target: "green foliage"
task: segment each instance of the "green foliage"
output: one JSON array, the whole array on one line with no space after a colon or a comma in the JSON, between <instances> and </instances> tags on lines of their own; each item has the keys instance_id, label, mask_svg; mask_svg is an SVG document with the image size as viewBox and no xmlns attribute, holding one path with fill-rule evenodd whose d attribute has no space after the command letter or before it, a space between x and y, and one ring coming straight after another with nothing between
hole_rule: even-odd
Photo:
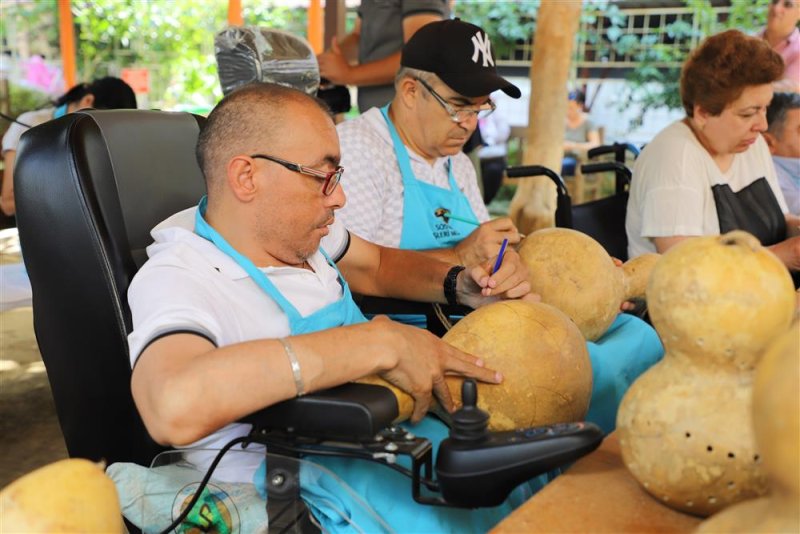
<instances>
[{"instance_id":1,"label":"green foliage","mask_svg":"<svg viewBox=\"0 0 800 534\"><path fill-rule=\"evenodd\" d=\"M628 32L628 16L612 0L584 0L579 41L592 51L595 60L605 57L624 56L630 58L638 64L628 77L629 83L620 98L622 108L637 105L642 111L634 122L640 122L647 110L664 107L674 109L680 108L679 83L680 68L675 66L683 63L690 49L706 36L730 28L751 32L764 25L769 0L732 0L728 16L719 19L709 0L684 0L684 4L690 11L691 17L678 18L661 28L667 42L663 43L654 32L642 35ZM483 27L492 37L496 55L508 59L523 59L512 55L521 45L527 43L535 31L539 0L527 1L503 1L459 0L455 6L455 15ZM603 31L592 30L602 24Z\"/></svg>"},{"instance_id":2,"label":"green foliage","mask_svg":"<svg viewBox=\"0 0 800 534\"><path fill-rule=\"evenodd\" d=\"M629 83L620 100L622 109L634 104L640 106L640 114L633 119L633 127L640 125L647 110L660 108L677 109L682 107L679 90L680 68L674 66L664 67L665 64L682 64L688 56L690 49L705 37L732 28L751 33L765 24L769 0L736 1L732 2L728 16L724 18L718 17L709 0L686 0L686 6L691 10L693 24L679 18L662 29L670 39L682 43L687 43L686 47L677 47L656 42L653 36L643 36L639 44L639 52L635 55L638 65L628 77Z\"/></svg>"},{"instance_id":3,"label":"green foliage","mask_svg":"<svg viewBox=\"0 0 800 534\"><path fill-rule=\"evenodd\" d=\"M211 107L221 96L213 50L213 35L227 25L227 0L73 0L72 7L76 30L79 80L87 80L106 75L118 75L123 67L144 67L150 70L150 106L165 109L184 108L201 109ZM639 36L626 32L627 16L610 0L584 0L582 27L596 23L601 16L606 22L604 32L585 32L578 37L592 46L599 57L612 54L631 56L640 63L630 76L630 91L623 96L626 104L637 103L646 110L658 107L680 108L677 86L678 68L665 68L664 64L681 64L690 46L679 48L658 44L651 35ZM535 31L540 0L458 0L454 7L454 15L481 26L492 35L497 56L521 60L519 44L527 43ZM51 60L58 58L57 0L19 0L13 4L4 2L0 30L14 48L14 38L24 35L30 52L41 54ZM732 0L728 18L718 20L709 0L684 0L693 13L694 25L679 19L663 28L669 38L682 42L695 43L704 36L731 27L749 31L764 25L769 0ZM306 9L288 6L279 0L243 1L244 24L279 28L300 35L306 34ZM346 24L353 26L352 10Z\"/></svg>"},{"instance_id":4,"label":"green foliage","mask_svg":"<svg viewBox=\"0 0 800 534\"><path fill-rule=\"evenodd\" d=\"M9 84L10 100L11 106L10 111L10 115L15 118L27 111L48 107L51 103L50 99L44 93L26 88L15 84Z\"/></svg>"},{"instance_id":5,"label":"green foliage","mask_svg":"<svg viewBox=\"0 0 800 534\"><path fill-rule=\"evenodd\" d=\"M222 96L217 76L213 40L215 34L227 26L227 0L72 0L72 10L76 33L78 80L88 80L107 75L118 75L124 67L142 67L150 70L149 106L165 109L208 109ZM38 0L18 7L4 8L1 30L5 33L6 24L22 24L29 34L39 28L46 28L49 51L36 51L49 58L58 58L57 9L56 0ZM245 24L278 28L301 35L306 33L306 10L287 6L276 0L243 2L243 16Z\"/></svg>"},{"instance_id":6,"label":"green foliage","mask_svg":"<svg viewBox=\"0 0 800 534\"><path fill-rule=\"evenodd\" d=\"M481 26L491 37L496 56L505 57L520 43L527 41L535 31L536 25L536 15L538 11L540 0L487 2L483 0L458 0L454 7L454 15L464 20Z\"/></svg>"},{"instance_id":7,"label":"green foliage","mask_svg":"<svg viewBox=\"0 0 800 534\"><path fill-rule=\"evenodd\" d=\"M27 111L48 107L50 103L48 96L41 92L33 90L14 84L9 83L10 116L16 118L21 114ZM0 137L4 134L11 123L6 118L0 118Z\"/></svg>"}]
</instances>

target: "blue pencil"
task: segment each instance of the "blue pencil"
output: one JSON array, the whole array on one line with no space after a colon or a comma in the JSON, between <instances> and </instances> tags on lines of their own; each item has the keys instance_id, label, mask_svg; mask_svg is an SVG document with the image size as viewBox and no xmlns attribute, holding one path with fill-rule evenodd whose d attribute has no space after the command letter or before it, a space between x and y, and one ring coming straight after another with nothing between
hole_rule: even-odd
<instances>
[{"instance_id":1,"label":"blue pencil","mask_svg":"<svg viewBox=\"0 0 800 534\"><path fill-rule=\"evenodd\" d=\"M494 266L490 274L491 275L498 271L502 264L503 257L508 243L508 239L506 238L502 242L498 256Z\"/></svg>"}]
</instances>

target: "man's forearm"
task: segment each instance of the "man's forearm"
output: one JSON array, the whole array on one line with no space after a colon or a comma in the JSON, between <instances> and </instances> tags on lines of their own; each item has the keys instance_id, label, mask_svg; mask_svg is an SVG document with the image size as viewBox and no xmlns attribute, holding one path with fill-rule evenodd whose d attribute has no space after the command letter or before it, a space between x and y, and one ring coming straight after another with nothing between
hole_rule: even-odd
<instances>
[{"instance_id":1,"label":"man's forearm","mask_svg":"<svg viewBox=\"0 0 800 534\"><path fill-rule=\"evenodd\" d=\"M440 249L419 250L419 252L437 260L453 265L461 264L462 262L455 249L456 248L444 248Z\"/></svg>"},{"instance_id":2,"label":"man's forearm","mask_svg":"<svg viewBox=\"0 0 800 534\"><path fill-rule=\"evenodd\" d=\"M369 242L351 233L350 245L347 252L337 265L354 292L364 295L397 298L433 302L444 302L443 285L444 279L452 264L417 251L405 250L380 246Z\"/></svg>"},{"instance_id":3,"label":"man's forearm","mask_svg":"<svg viewBox=\"0 0 800 534\"><path fill-rule=\"evenodd\" d=\"M382 296L418 301L444 303L443 283L448 271L453 267L452 263L420 251L413 251L381 247L380 269L376 278L376 286Z\"/></svg>"},{"instance_id":4,"label":"man's forearm","mask_svg":"<svg viewBox=\"0 0 800 534\"><path fill-rule=\"evenodd\" d=\"M428 302L445 302L443 290L444 280L452 264L421 252L384 247L353 239L347 254L338 266L354 292L364 295ZM365 252L371 256L370 261L357 261Z\"/></svg>"},{"instance_id":5,"label":"man's forearm","mask_svg":"<svg viewBox=\"0 0 800 534\"><path fill-rule=\"evenodd\" d=\"M345 58L350 62L355 62L358 58L358 47L360 38L360 34L352 31L339 41L339 47Z\"/></svg>"},{"instance_id":6,"label":"man's forearm","mask_svg":"<svg viewBox=\"0 0 800 534\"><path fill-rule=\"evenodd\" d=\"M348 75L347 84L352 85L360 86L383 85L392 83L396 73L400 66L401 53L399 51L382 59L351 66Z\"/></svg>"},{"instance_id":7,"label":"man's forearm","mask_svg":"<svg viewBox=\"0 0 800 534\"><path fill-rule=\"evenodd\" d=\"M193 442L246 415L298 394L287 350L276 340L257 340L215 348L203 338L189 334L175 334L156 341L141 355L133 372L132 389L137 406L153 438L162 443L174 445L183 445ZM305 393L328 388L390 369L395 363L386 346L392 346L385 329L369 323L290 337L289 344L298 362ZM357 337L358 343L351 341Z\"/></svg>"}]
</instances>

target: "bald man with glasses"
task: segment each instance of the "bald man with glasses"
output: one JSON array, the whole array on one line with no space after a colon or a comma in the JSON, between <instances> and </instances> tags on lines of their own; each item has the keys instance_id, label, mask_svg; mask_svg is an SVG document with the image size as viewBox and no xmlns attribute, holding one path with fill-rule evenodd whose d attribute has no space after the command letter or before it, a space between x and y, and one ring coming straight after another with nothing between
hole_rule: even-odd
<instances>
[{"instance_id":1,"label":"bald man with glasses","mask_svg":"<svg viewBox=\"0 0 800 534\"><path fill-rule=\"evenodd\" d=\"M350 287L362 294L445 303L450 291L466 304L476 306L504 298L531 298L527 272L514 251L507 252L501 268L492 274L479 265L463 269L415 252L381 247L351 235L335 215L347 201L339 180L346 181L334 123L325 105L296 90L270 84L251 84L229 94L211 111L198 140L197 155L209 193L196 206L177 213L155 227L147 261L133 279L128 294L133 326L129 339L133 398L151 437L158 442L183 450L202 472L213 458L201 450L221 448L232 439L248 434L251 426L237 421L244 416L281 401L377 374L415 397L414 432L437 443L449 434L446 425L425 415L435 398L450 411L455 406L443 378L446 373L471 377L491 383L501 383L503 375L485 367L478 357L458 350L428 332L380 317L367 321L351 297ZM415 504L402 476L387 475L383 468L364 462L331 460L331 470L347 482L372 485L367 501L395 530L434 531L445 529L486 531L512 509L510 504L478 512L449 510ZM222 482L264 482L256 473L264 457L260 454L233 454ZM128 464L114 469L128 518L136 522L143 508L130 483L142 467ZM332 500L340 502L348 517L360 507L343 488L316 487L311 479L308 498L316 511Z\"/></svg>"}]
</instances>

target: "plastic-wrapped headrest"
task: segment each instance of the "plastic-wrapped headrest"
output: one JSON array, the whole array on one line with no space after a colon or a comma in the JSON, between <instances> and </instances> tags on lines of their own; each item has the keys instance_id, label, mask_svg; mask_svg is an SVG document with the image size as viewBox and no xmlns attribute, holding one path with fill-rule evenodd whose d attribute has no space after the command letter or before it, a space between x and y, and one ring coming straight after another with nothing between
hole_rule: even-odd
<instances>
[{"instance_id":1,"label":"plastic-wrapped headrest","mask_svg":"<svg viewBox=\"0 0 800 534\"><path fill-rule=\"evenodd\" d=\"M215 37L215 52L222 91L226 95L238 87L256 81L277 83L295 88L315 96L320 82L319 70L316 57L310 45L304 38L279 30L255 27L230 27L218 33Z\"/></svg>"}]
</instances>

